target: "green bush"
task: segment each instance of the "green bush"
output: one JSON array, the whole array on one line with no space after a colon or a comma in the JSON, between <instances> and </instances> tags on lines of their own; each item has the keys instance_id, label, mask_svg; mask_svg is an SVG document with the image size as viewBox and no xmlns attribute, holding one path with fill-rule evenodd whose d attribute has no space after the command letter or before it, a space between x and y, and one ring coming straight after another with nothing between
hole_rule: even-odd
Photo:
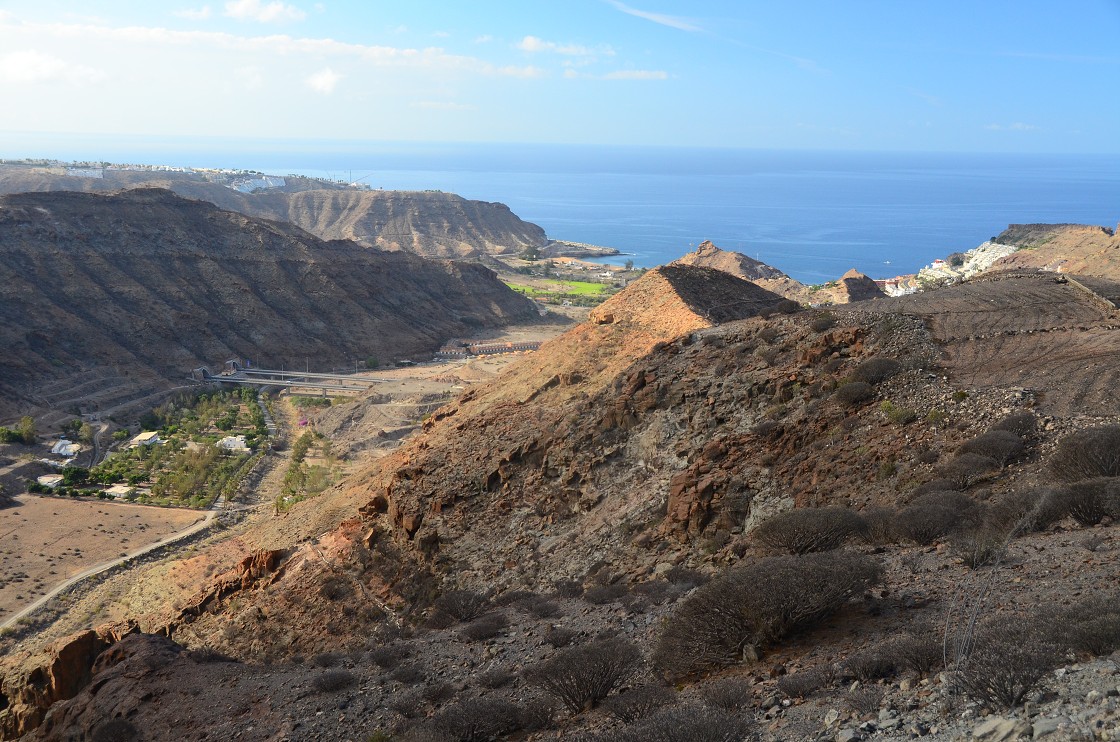
<instances>
[{"instance_id":1,"label":"green bush","mask_svg":"<svg viewBox=\"0 0 1120 742\"><path fill-rule=\"evenodd\" d=\"M899 425L905 425L916 420L919 416L917 412L911 408L899 406L888 400L882 402L879 409L885 414L890 422Z\"/></svg>"}]
</instances>

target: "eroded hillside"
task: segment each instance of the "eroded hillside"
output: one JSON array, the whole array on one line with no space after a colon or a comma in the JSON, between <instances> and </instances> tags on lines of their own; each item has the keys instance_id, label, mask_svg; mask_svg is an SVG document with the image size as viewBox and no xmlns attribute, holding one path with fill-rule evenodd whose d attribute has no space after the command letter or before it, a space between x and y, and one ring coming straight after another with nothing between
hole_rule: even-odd
<instances>
[{"instance_id":1,"label":"eroded hillside","mask_svg":"<svg viewBox=\"0 0 1120 742\"><path fill-rule=\"evenodd\" d=\"M383 253L342 241L325 242L295 227L244 216L155 188L107 195L65 192L13 195L0 198L0 340L8 353L0 375L3 398L50 409L76 403L74 390L84 384L108 384L120 394L91 409L105 408L187 377L200 364L220 364L230 357L250 358L262 366L353 367L355 360L375 357L387 360L432 352L447 338L539 316L534 304L504 287L490 270L477 265L430 261L404 253ZM47 382L63 378L70 381L56 388Z\"/></svg>"},{"instance_id":2,"label":"eroded hillside","mask_svg":"<svg viewBox=\"0 0 1120 742\"><path fill-rule=\"evenodd\" d=\"M714 269L669 265L651 272L593 312L591 319L431 416L422 434L318 499L297 504L286 517L261 516L250 529L191 559L150 568L147 579L120 585L116 625L69 641L5 676L8 718L35 727L49 702L59 700L39 735L80 734L119 718L136 728L244 730L250 717L258 737L399 734L406 740L467 739L463 719L501 720L489 733L533 740L584 732L603 740L655 739L642 719L614 713L601 696L550 714L542 669L566 656L565 643L605 655L637 658L618 690L645 689L679 726L700 720L757 731L764 739L958 738L1000 705L962 697L952 667L939 674L946 644L920 642L978 616L991 646L991 620L1036 616L1026 647L1058 647L1053 635L1039 633L1049 620L1079 627L1064 611L1117 587L1117 510L1094 519L1068 507L1068 478L1052 465L1071 433L1120 422L1120 401L1094 380L1116 361L1102 354L1079 368L1056 337L1090 333L1105 347L1119 319L1105 299L1117 287L1097 281L1090 290L1051 275L1008 274L902 300L880 301L822 312L773 313L781 298ZM821 582L830 565L850 565L867 579L790 635L745 635L727 652L694 653L720 619L702 608L739 595L734 576L794 575L765 598L827 591L845 575ZM1064 696L1032 695L1030 703L1058 730L1116 729L1120 719L1103 691L1116 669L1071 644L1067 656L1047 655L1044 673L1061 664ZM823 557L773 556L797 548L759 527L788 512L854 517ZM219 571L203 591L167 588L174 571L198 572ZM219 683L239 721L209 712ZM22 649L31 652L78 623L71 617ZM136 629L170 636L195 650L189 656L160 638L118 635ZM192 688L191 714L170 712L179 688ZM32 683L34 662L45 663L58 681ZM97 679L79 693L85 668L100 654ZM289 661L297 655L320 666L302 671ZM216 662L215 649L244 663ZM1021 368L1030 383L1009 382Z\"/></svg>"}]
</instances>

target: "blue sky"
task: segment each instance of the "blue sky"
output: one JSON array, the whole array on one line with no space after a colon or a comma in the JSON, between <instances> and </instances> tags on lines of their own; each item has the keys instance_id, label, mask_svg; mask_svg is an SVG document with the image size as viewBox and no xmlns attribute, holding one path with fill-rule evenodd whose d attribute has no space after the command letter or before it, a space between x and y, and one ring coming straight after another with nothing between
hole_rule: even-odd
<instances>
[{"instance_id":1,"label":"blue sky","mask_svg":"<svg viewBox=\"0 0 1120 742\"><path fill-rule=\"evenodd\" d=\"M535 142L873 150L1120 153L1120 0L923 2L917 0L788 2L628 0L362 0L196 0L149 2L0 0L0 135L6 155L41 133L333 140Z\"/></svg>"}]
</instances>

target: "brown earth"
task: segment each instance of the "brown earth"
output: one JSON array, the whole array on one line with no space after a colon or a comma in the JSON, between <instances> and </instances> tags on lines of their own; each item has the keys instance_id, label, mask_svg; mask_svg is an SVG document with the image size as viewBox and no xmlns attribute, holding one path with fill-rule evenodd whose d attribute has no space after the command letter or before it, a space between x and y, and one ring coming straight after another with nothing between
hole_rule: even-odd
<instances>
[{"instance_id":1,"label":"brown earth","mask_svg":"<svg viewBox=\"0 0 1120 742\"><path fill-rule=\"evenodd\" d=\"M49 409L112 412L124 403L152 406L161 391L188 382L195 366L220 364L230 357L251 358L259 367L303 366L314 358L313 370L354 367L354 361L372 356L389 361L433 352L447 339L540 317L536 305L506 288L489 269L477 265L425 260L409 254L372 251L350 242L324 242L295 227L243 216L161 190L147 189L107 195L64 192L14 195L0 198L0 342L9 352L0 374L0 392L6 403Z\"/></svg>"},{"instance_id":2,"label":"brown earth","mask_svg":"<svg viewBox=\"0 0 1120 742\"><path fill-rule=\"evenodd\" d=\"M127 188L164 187L184 197L212 203L223 209L255 217L289 222L324 240L351 240L363 245L388 250L404 250L429 257L462 259L485 254L518 254L530 247L543 248L549 241L540 227L517 218L504 204L469 200L454 194L432 191L414 192L361 190L304 178L287 178L284 187L245 194L195 173L145 172L105 170L103 179L63 175L59 169L0 166L0 194L46 191L73 191L109 193Z\"/></svg>"},{"instance_id":3,"label":"brown earth","mask_svg":"<svg viewBox=\"0 0 1120 742\"><path fill-rule=\"evenodd\" d=\"M15 498L16 505L0 510L0 621L15 613L60 582L92 565L112 560L122 554L181 530L203 518L197 511L68 498L22 495ZM90 616L91 622L100 623L102 617Z\"/></svg>"},{"instance_id":4,"label":"brown earth","mask_svg":"<svg viewBox=\"0 0 1120 742\"><path fill-rule=\"evenodd\" d=\"M222 567L201 591L167 588L168 563L104 587L135 608L115 614L147 632L168 634L190 647L218 649L253 664L203 668L152 638L117 644L87 692L55 706L42 735L87 733L110 715L136 721L151 737L186 716L220 736L229 732L309 739L406 729L449 702L438 696L532 699L537 693L520 679L501 691L486 689L475 675L500 666L517 671L547 657L546 624L571 628L582 643L606 631L635 640L646 653L685 587L668 579L676 566L710 574L766 553L750 532L767 515L804 506L899 507L969 440L1010 412L1034 411L1040 424L1024 457L974 483L965 493L981 506L1051 480L1047 459L1067 431L1120 420L1120 403L1092 385L1092 370L1034 374L1030 388L992 384L987 378L1016 368L1015 357L991 353L985 373L970 375L984 343L1010 337L1040 357L1058 332L1116 334L1101 298L1051 276L1000 276L900 301L878 301L816 312L756 317L780 298L719 271L670 265L652 272L595 310L590 319L432 415L423 433L320 497L298 504L284 517L255 516L243 530L193 558L188 575ZM884 696L881 710L839 712L829 727L828 709L845 707L847 692L832 687L806 701L782 702L775 686L782 675L831 664L901 633L943 623L951 607L982 600L991 613L1021 612L1117 588L1117 525L1083 530L1067 519L1043 533L1013 540L1002 566L971 570L951 538L929 547L888 544L848 546L881 561L886 579L816 630L722 673L748 682L748 710L766 739L834 739L864 723L903 720L881 739L960 737L983 710L975 705L945 709L946 686L939 676L867 681ZM423 622L433 597L450 587L548 592L565 579L576 582L583 598L556 598L559 615L542 622L512 601L500 609L511 623L493 638L471 641L460 630ZM4 723L35 719L62 691L29 697L34 668L58 665L60 632L81 628L68 619L9 650L3 692L11 704ZM875 387L872 401L848 407L832 391L863 359L897 358L903 370ZM290 658L345 652L333 662L353 665L354 685L336 695L306 690L320 670L294 668ZM370 668L366 649L404 644L421 675L401 684ZM618 725L604 712L561 716L534 740ZM1087 710L1069 696L1032 698L1034 707L1071 716ZM1089 708L1083 724L1114 731L1120 723L1115 707ZM1112 674L1078 686L1065 677L1085 669L1071 660L1059 686L1103 693ZM209 714L214 681L231 690L226 715ZM708 679L691 677L678 688L680 699L702 698ZM177 688L191 688L188 709L172 701ZM65 676L79 678L89 665L74 659ZM107 593L79 600L72 615Z\"/></svg>"},{"instance_id":5,"label":"brown earth","mask_svg":"<svg viewBox=\"0 0 1120 742\"><path fill-rule=\"evenodd\" d=\"M996 243L1020 247L1018 251L997 261L989 271L1034 269L1105 277L1120 281L1120 241L1113 229L1097 226L1066 224L1050 225L1031 224L1027 225L1012 225L992 241Z\"/></svg>"}]
</instances>

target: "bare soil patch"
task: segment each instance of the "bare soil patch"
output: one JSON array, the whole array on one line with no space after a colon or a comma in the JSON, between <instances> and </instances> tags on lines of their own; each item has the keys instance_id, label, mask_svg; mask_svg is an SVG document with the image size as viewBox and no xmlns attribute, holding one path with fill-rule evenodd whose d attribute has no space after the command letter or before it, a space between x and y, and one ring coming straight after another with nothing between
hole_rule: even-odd
<instances>
[{"instance_id":1,"label":"bare soil patch","mask_svg":"<svg viewBox=\"0 0 1120 742\"><path fill-rule=\"evenodd\" d=\"M202 518L203 514L197 511L27 495L16 497L17 506L0 510L0 620L15 613L59 583L89 567L110 560L183 529Z\"/></svg>"}]
</instances>

